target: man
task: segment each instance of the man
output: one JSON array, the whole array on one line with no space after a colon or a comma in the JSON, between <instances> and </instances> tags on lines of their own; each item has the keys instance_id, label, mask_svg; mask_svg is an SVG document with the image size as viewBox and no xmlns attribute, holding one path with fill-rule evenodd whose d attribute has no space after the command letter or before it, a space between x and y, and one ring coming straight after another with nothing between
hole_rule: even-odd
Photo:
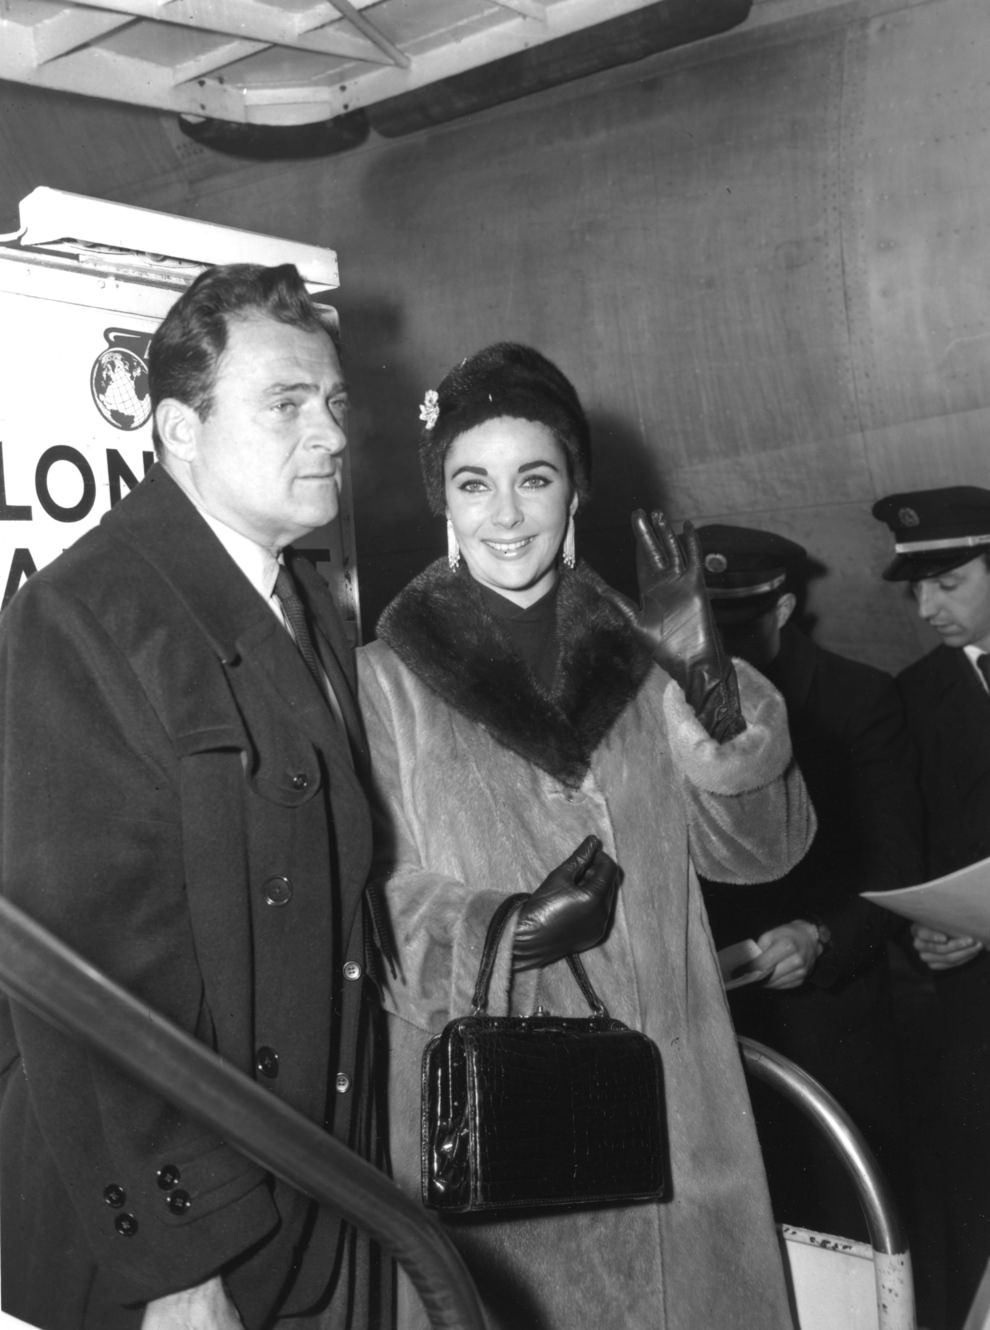
<instances>
[{"instance_id":1,"label":"man","mask_svg":"<svg viewBox=\"0 0 990 1330\"><path fill-rule=\"evenodd\" d=\"M25 583L0 622L0 694L3 698L2 887L6 896L138 997L366 1157L378 1155L371 1045L377 1013L367 988L362 893L372 845L369 815L357 773L364 755L345 634L327 587L289 543L337 517L348 396L334 342L293 266L230 265L204 272L169 312L151 343L149 363L158 460L143 482L72 548ZM3 1292L5 1310L47 1330L232 1330L236 1327L378 1327L383 1321L379 1255L363 1238L243 1157L191 1118L15 1003L0 1005ZM307 630L317 659L306 664Z\"/></svg>"},{"instance_id":2,"label":"man","mask_svg":"<svg viewBox=\"0 0 990 1330\"><path fill-rule=\"evenodd\" d=\"M893 532L895 557L882 574L886 581L908 583L919 615L941 637L941 644L898 676L908 723L920 755L928 878L939 877L990 856L990 703L986 673L990 633L990 489L960 486L889 495L875 504L872 511ZM987 1117L990 1079L990 959L980 942L917 925L912 928L917 953L933 973L941 1023L942 1062L936 1072L943 1119L941 1134L948 1238L947 1286L951 1325L962 1324L990 1255L990 1124Z\"/></svg>"},{"instance_id":3,"label":"man","mask_svg":"<svg viewBox=\"0 0 990 1330\"><path fill-rule=\"evenodd\" d=\"M864 1133L893 1184L907 1191L898 1108L897 1073L886 941L905 927L895 916L859 899L858 892L908 885L923 875L915 836L917 795L911 755L894 680L872 667L843 658L814 644L792 622L810 565L803 547L770 531L713 524L699 529L712 608L727 650L757 666L778 688L786 701L793 747L818 816L818 833L805 859L782 880L745 891L706 883L705 897L717 946L753 939L761 950L752 967L758 981L730 990L730 1004L736 1029L789 1056L832 1092ZM844 1236L866 1236L858 1200L823 1138L778 1096L754 1085L754 1101L777 1219Z\"/></svg>"}]
</instances>

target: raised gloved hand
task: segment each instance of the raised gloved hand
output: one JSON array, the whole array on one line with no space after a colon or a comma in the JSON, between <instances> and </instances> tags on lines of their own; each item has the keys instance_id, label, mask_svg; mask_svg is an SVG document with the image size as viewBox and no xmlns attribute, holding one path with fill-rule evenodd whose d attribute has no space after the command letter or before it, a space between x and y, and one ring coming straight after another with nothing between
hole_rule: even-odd
<instances>
[{"instance_id":1,"label":"raised gloved hand","mask_svg":"<svg viewBox=\"0 0 990 1330\"><path fill-rule=\"evenodd\" d=\"M691 523L683 524L683 546L660 510L648 515L642 509L633 512L632 523L636 541L636 561L640 608L612 589L608 595L656 660L681 685L686 698L706 731L721 744L746 729L740 705L737 680L731 659L725 654L712 614L703 576L701 545Z\"/></svg>"},{"instance_id":2,"label":"raised gloved hand","mask_svg":"<svg viewBox=\"0 0 990 1330\"><path fill-rule=\"evenodd\" d=\"M552 871L523 905L518 917L513 950L513 968L519 971L545 966L568 955L586 950L600 943L608 931L621 874L617 865L603 850L599 837L587 836L570 857Z\"/></svg>"}]
</instances>

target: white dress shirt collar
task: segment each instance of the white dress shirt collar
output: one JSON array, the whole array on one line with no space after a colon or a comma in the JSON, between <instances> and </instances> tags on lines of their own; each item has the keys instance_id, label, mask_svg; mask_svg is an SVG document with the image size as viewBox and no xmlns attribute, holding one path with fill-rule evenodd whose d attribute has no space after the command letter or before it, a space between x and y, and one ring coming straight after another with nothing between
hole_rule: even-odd
<instances>
[{"instance_id":1,"label":"white dress shirt collar","mask_svg":"<svg viewBox=\"0 0 990 1330\"><path fill-rule=\"evenodd\" d=\"M977 662L983 655L987 654L982 647L971 645L967 645L963 649L984 689L988 689L988 683L978 665Z\"/></svg>"},{"instance_id":2,"label":"white dress shirt collar","mask_svg":"<svg viewBox=\"0 0 990 1330\"><path fill-rule=\"evenodd\" d=\"M280 562L270 551L213 516L196 503L197 510L243 574L266 602L280 622L285 622L280 603L274 595L275 582L279 570Z\"/></svg>"}]
</instances>

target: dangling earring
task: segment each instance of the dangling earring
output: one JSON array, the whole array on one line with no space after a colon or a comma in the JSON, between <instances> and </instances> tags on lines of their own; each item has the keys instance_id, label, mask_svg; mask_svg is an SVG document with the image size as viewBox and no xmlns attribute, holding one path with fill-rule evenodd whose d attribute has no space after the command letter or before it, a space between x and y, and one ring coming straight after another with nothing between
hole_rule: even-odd
<instances>
[{"instance_id":1,"label":"dangling earring","mask_svg":"<svg viewBox=\"0 0 990 1330\"><path fill-rule=\"evenodd\" d=\"M447 518L447 553L448 563L451 571L456 572L460 563L460 551L457 540L451 520Z\"/></svg>"},{"instance_id":2,"label":"dangling earring","mask_svg":"<svg viewBox=\"0 0 990 1330\"><path fill-rule=\"evenodd\" d=\"M569 569L573 569L575 565L576 554L575 551L575 531L573 515L569 515L568 524L563 545L562 554L562 560L564 565Z\"/></svg>"}]
</instances>

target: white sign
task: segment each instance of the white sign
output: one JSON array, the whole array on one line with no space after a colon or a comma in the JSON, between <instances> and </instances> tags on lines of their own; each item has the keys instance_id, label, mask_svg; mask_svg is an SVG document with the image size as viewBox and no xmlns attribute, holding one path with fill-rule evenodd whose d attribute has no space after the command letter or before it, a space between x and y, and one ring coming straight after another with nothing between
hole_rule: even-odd
<instances>
[{"instance_id":1,"label":"white sign","mask_svg":"<svg viewBox=\"0 0 990 1330\"><path fill-rule=\"evenodd\" d=\"M0 249L0 549L0 595L5 605L24 580L71 544L139 481L153 462L146 358L148 343L159 320L178 294L175 290L148 289L93 274L52 269L6 257Z\"/></svg>"}]
</instances>

